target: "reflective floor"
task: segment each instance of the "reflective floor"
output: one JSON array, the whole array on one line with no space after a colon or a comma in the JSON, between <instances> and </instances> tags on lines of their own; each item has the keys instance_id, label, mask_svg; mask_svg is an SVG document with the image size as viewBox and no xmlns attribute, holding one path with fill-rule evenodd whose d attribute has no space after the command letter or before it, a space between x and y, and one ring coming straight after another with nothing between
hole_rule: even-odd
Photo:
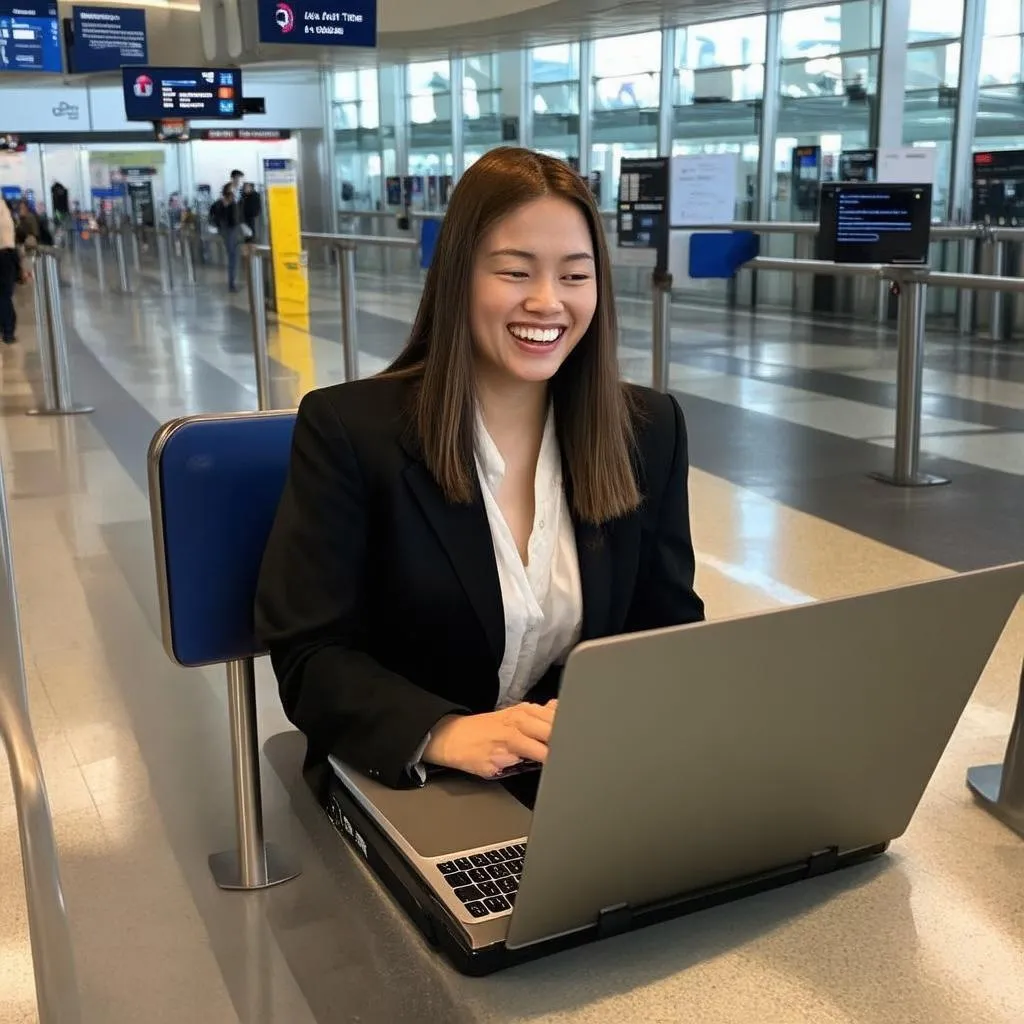
<instances>
[{"instance_id":1,"label":"reflective floor","mask_svg":"<svg viewBox=\"0 0 1024 1024\"><path fill-rule=\"evenodd\" d=\"M1015 700L1024 640L1024 606L1012 618L909 830L884 862L760 897L478 981L457 977L419 941L349 852L335 841L295 776L298 753L266 665L258 668L268 834L297 850L305 873L289 885L260 894L222 894L209 879L205 856L232 843L224 674L173 667L160 647L145 476L145 447L160 422L183 413L256 407L246 296L227 295L221 268L200 269L200 287L163 297L150 264L130 297L99 292L91 266L71 261L64 297L76 397L97 407L92 416L28 418L40 385L30 309L22 294L20 343L0 353L0 445L7 481L33 718L53 812L88 1024L379 1022L670 1022L1019 1024L1024 995L1024 843L974 807L962 782L967 765L1001 760ZM700 590L713 617L859 591L1024 558L1024 347L938 335L928 340L923 467L953 478L949 487L911 492L886 488L865 475L891 464L895 354L892 333L862 324L822 324L677 305L673 314L672 385L687 415L691 441L693 524ZM36 1021L14 808L4 764L0 782L0 1022ZM305 389L341 378L337 301L330 271L316 269L309 331L272 330L276 404L291 405ZM420 279L408 273L359 276L360 373L373 373L398 351L415 307ZM650 377L649 305L631 299L621 304L623 373L645 383Z\"/></svg>"}]
</instances>

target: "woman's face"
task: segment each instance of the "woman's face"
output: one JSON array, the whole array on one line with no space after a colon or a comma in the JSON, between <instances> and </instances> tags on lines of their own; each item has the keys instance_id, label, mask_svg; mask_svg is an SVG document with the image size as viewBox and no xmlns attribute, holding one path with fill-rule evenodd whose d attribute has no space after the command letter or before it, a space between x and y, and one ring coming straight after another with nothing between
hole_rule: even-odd
<instances>
[{"instance_id":1,"label":"woman's face","mask_svg":"<svg viewBox=\"0 0 1024 1024\"><path fill-rule=\"evenodd\" d=\"M470 299L470 326L478 369L499 380L542 383L553 377L590 325L597 306L596 268L592 241L585 216L572 202L556 197L545 197L525 204L498 222L482 239L475 254Z\"/></svg>"}]
</instances>

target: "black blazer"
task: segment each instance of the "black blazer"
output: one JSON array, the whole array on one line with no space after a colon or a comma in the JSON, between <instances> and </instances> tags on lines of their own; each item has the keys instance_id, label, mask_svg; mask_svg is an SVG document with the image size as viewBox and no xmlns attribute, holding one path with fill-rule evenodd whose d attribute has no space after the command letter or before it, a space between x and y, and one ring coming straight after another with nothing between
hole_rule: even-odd
<instances>
[{"instance_id":1,"label":"black blazer","mask_svg":"<svg viewBox=\"0 0 1024 1024\"><path fill-rule=\"evenodd\" d=\"M287 483L262 563L255 610L257 632L270 651L286 714L308 738L307 770L314 788L322 787L329 752L393 787L408 784L406 767L429 730L446 714L494 710L504 641L504 613L489 525L480 492L471 504L449 504L423 461L406 413L412 384L400 379L371 378L308 392L299 406ZM694 558L689 526L687 437L682 413L674 398L637 387L638 480L645 499L638 511L604 526L575 525L583 598L582 640L702 620L704 606L693 590ZM529 695L533 700L555 695L560 671L555 667Z\"/></svg>"}]
</instances>

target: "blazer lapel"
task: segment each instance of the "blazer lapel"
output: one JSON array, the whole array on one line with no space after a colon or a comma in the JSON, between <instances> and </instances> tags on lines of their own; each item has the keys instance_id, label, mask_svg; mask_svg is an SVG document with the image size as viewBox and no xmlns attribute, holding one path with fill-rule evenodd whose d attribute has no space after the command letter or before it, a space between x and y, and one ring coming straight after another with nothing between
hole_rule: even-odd
<instances>
[{"instance_id":1,"label":"blazer lapel","mask_svg":"<svg viewBox=\"0 0 1024 1024\"><path fill-rule=\"evenodd\" d=\"M504 611L493 545L485 507L478 489L472 502L467 504L453 504L448 502L427 467L413 452L414 460L405 469L405 478L445 551L479 620L494 656L496 670L503 657L505 642Z\"/></svg>"}]
</instances>

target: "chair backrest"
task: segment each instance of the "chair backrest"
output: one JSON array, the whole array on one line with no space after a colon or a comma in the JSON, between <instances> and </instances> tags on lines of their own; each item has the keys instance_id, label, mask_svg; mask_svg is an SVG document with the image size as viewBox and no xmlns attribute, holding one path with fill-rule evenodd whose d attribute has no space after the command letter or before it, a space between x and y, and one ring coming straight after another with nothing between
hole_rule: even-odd
<instances>
[{"instance_id":1,"label":"chair backrest","mask_svg":"<svg viewBox=\"0 0 1024 1024\"><path fill-rule=\"evenodd\" d=\"M290 454L295 410L270 412L199 415L174 420L161 427L150 444L148 459L149 487L164 647L170 657L180 665L195 666L229 661L264 654L254 635L253 612L255 589L262 556L284 486Z\"/></svg>"}]
</instances>

